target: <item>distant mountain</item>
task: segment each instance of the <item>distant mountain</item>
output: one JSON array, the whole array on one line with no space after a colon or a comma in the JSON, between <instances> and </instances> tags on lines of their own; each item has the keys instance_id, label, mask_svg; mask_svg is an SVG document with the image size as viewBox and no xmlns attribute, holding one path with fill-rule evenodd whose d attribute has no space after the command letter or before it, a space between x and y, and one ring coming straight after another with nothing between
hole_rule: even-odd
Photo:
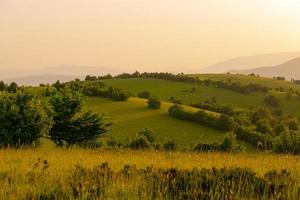
<instances>
[{"instance_id":1,"label":"distant mountain","mask_svg":"<svg viewBox=\"0 0 300 200\"><path fill-rule=\"evenodd\" d=\"M58 75L44 74L40 74L42 75L37 75L20 77L9 79L2 80L7 83L15 82L19 85L30 86L37 86L42 83L45 84L50 84L54 83L58 80L62 82L64 82L76 79L77 78L82 79L85 77L81 76L74 76Z\"/></svg>"},{"instance_id":2,"label":"distant mountain","mask_svg":"<svg viewBox=\"0 0 300 200\"><path fill-rule=\"evenodd\" d=\"M21 85L37 85L41 83L53 83L59 80L63 82L71 80L78 78L83 79L87 75L94 75L98 76L107 74L109 73L113 75L118 74L123 72L112 68L96 67L77 65L60 65L55 67L35 69L12 69L0 70L0 80L7 82L15 82Z\"/></svg>"},{"instance_id":3,"label":"distant mountain","mask_svg":"<svg viewBox=\"0 0 300 200\"><path fill-rule=\"evenodd\" d=\"M242 57L235 58L228 60L220 62L216 64L199 70L202 73L222 73L227 72L233 70L243 70L260 67L263 66L273 66L281 64L287 61L297 57L300 56L300 52L292 52L290 53L279 53L267 54L257 55Z\"/></svg>"},{"instance_id":4,"label":"distant mountain","mask_svg":"<svg viewBox=\"0 0 300 200\"><path fill-rule=\"evenodd\" d=\"M289 79L293 78L294 79L299 79L300 81L300 57L298 57L282 64L271 67L261 67L252 69L242 70L234 70L230 72L234 73L247 74L253 73L258 74L261 76L268 77L281 76L286 78Z\"/></svg>"}]
</instances>

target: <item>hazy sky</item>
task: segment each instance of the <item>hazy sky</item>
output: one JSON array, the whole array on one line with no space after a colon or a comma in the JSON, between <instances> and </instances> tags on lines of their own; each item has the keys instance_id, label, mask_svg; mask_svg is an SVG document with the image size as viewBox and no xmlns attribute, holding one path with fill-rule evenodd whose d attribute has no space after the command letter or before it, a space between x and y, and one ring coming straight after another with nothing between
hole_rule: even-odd
<instances>
[{"instance_id":1,"label":"hazy sky","mask_svg":"<svg viewBox=\"0 0 300 200\"><path fill-rule=\"evenodd\" d=\"M62 64L75 64L104 67L116 67L124 69L135 69L152 70L173 67L203 67L228 58L247 55L264 53L300 51L300 0L0 0L0 69L9 68L33 68L54 66Z\"/></svg>"}]
</instances>

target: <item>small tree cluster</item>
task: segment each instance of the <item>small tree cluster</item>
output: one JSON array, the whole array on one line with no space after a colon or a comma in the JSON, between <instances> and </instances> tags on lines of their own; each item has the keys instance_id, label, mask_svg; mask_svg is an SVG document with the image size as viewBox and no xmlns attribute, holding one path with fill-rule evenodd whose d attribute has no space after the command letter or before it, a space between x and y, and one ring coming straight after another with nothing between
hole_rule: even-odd
<instances>
[{"instance_id":1,"label":"small tree cluster","mask_svg":"<svg viewBox=\"0 0 300 200\"><path fill-rule=\"evenodd\" d=\"M149 97L147 104L148 102L148 107L154 109L159 109L161 105L161 103L160 99L159 99L155 97L151 97L150 99Z\"/></svg>"},{"instance_id":2,"label":"small tree cluster","mask_svg":"<svg viewBox=\"0 0 300 200\"><path fill-rule=\"evenodd\" d=\"M140 92L136 95L140 98L149 99L151 96L150 92L146 91L141 91L143 92Z\"/></svg>"},{"instance_id":3,"label":"small tree cluster","mask_svg":"<svg viewBox=\"0 0 300 200\"><path fill-rule=\"evenodd\" d=\"M226 131L230 131L234 129L236 123L235 122L233 118L227 115L222 114L219 116L208 113L202 110L199 111L195 113L191 112L186 112L181 106L177 105L174 105L169 108L169 114L174 117L180 119L196 122L215 129Z\"/></svg>"},{"instance_id":4,"label":"small tree cluster","mask_svg":"<svg viewBox=\"0 0 300 200\"><path fill-rule=\"evenodd\" d=\"M13 82L12 81L9 85L5 83L2 81L0 81L0 92L16 93L18 89L18 87L17 83Z\"/></svg>"}]
</instances>

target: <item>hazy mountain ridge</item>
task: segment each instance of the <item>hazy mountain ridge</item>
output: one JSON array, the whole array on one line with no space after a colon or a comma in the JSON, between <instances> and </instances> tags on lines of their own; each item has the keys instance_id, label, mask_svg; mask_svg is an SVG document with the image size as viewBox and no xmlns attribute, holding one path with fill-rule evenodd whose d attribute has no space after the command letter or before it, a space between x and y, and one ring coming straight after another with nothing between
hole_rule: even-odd
<instances>
[{"instance_id":1,"label":"hazy mountain ridge","mask_svg":"<svg viewBox=\"0 0 300 200\"><path fill-rule=\"evenodd\" d=\"M63 82L72 80L76 78L83 79L87 75L94 75L98 76L107 74L111 74L113 75L121 73L121 71L117 69L111 68L99 67L95 67L79 65L61 65L53 67L38 69L16 69L0 70L0 79L8 83L15 82L20 85L37 85L41 83L48 84L54 83L58 80Z\"/></svg>"},{"instance_id":2,"label":"hazy mountain ridge","mask_svg":"<svg viewBox=\"0 0 300 200\"><path fill-rule=\"evenodd\" d=\"M281 76L286 78L287 79L292 79L290 78L296 79L300 79L300 57L297 57L297 58L290 60L282 64L274 66L264 67L260 67L251 69L243 70L234 70L230 71L231 73L248 74L253 73L258 74L261 76L268 77Z\"/></svg>"},{"instance_id":3,"label":"hazy mountain ridge","mask_svg":"<svg viewBox=\"0 0 300 200\"><path fill-rule=\"evenodd\" d=\"M275 53L256 55L241 57L239 57L228 60L223 61L216 64L199 70L202 73L223 73L234 70L246 70L254 68L256 68L264 66L273 66L281 64L295 58L300 56L300 52L291 52L289 53Z\"/></svg>"}]
</instances>

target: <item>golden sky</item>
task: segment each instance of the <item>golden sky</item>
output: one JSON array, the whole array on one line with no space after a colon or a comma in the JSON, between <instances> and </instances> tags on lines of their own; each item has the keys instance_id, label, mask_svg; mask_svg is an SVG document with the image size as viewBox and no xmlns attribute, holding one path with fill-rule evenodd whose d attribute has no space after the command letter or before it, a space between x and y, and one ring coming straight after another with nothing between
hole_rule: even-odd
<instances>
[{"instance_id":1,"label":"golden sky","mask_svg":"<svg viewBox=\"0 0 300 200\"><path fill-rule=\"evenodd\" d=\"M264 53L300 51L300 0L48 0L0 0L0 69L11 68L37 68L54 66L64 64L71 64L128 69L142 69L146 71L176 67L203 67L228 58Z\"/></svg>"}]
</instances>

